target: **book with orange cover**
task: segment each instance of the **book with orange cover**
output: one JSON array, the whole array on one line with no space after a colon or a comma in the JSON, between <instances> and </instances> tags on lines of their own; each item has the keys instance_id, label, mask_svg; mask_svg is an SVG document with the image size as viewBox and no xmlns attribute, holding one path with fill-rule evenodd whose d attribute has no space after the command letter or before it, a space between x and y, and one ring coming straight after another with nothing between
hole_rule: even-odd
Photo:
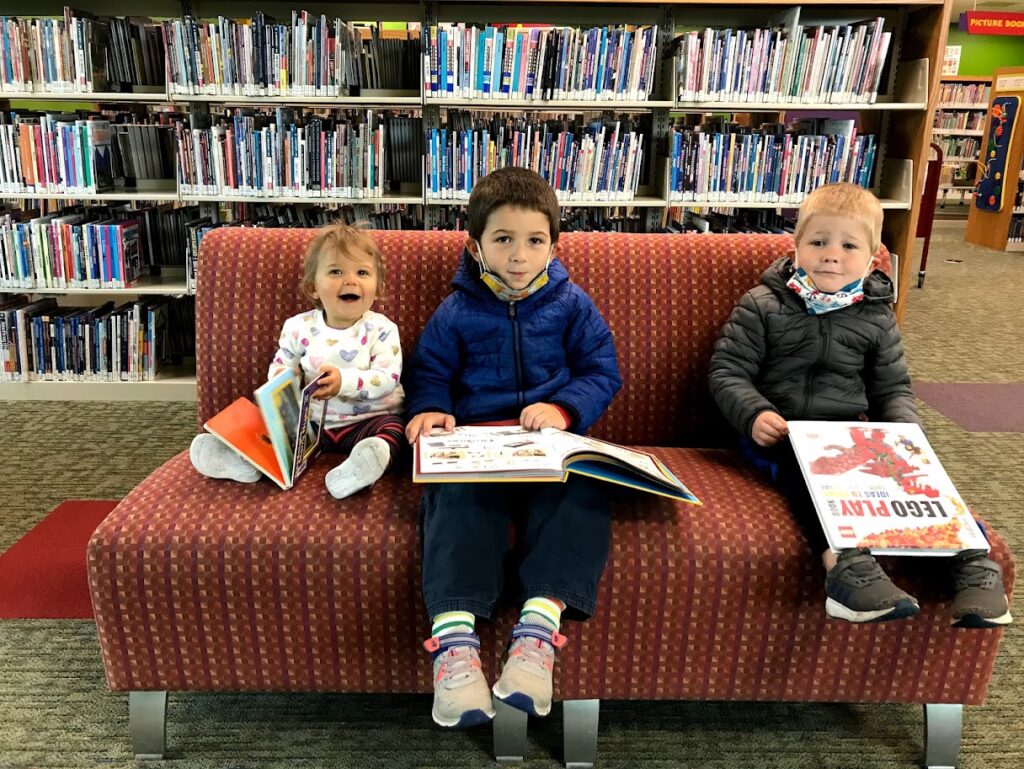
<instances>
[{"instance_id":1,"label":"book with orange cover","mask_svg":"<svg viewBox=\"0 0 1024 769\"><path fill-rule=\"evenodd\" d=\"M291 488L319 450L319 441L326 410L326 401L313 401L312 395L320 386L320 376L301 389L298 377L287 369L258 388L254 394L256 403L242 396L204 423L204 428L285 490Z\"/></svg>"}]
</instances>

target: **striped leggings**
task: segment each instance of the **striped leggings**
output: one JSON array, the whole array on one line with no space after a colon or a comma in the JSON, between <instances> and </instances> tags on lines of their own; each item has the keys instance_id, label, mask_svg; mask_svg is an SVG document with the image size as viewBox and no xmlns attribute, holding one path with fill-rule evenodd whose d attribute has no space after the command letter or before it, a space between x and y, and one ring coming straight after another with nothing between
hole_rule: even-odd
<instances>
[{"instance_id":1,"label":"striped leggings","mask_svg":"<svg viewBox=\"0 0 1024 769\"><path fill-rule=\"evenodd\" d=\"M347 453L361 440L371 437L380 437L388 444L391 454L389 470L395 465L401 454L406 442L404 434L405 424L401 417L389 414L384 414L341 427L332 429L324 428L321 432L320 446L322 451L332 453Z\"/></svg>"}]
</instances>

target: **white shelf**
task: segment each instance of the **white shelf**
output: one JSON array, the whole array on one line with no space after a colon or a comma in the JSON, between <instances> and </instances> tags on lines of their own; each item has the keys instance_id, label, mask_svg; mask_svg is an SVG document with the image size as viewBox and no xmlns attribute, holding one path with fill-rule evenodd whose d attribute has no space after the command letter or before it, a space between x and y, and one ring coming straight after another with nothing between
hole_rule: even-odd
<instances>
[{"instance_id":1,"label":"white shelf","mask_svg":"<svg viewBox=\"0 0 1024 769\"><path fill-rule=\"evenodd\" d=\"M697 102L678 101L671 108L676 111L692 111L709 112L732 111L752 112L773 111L857 111L919 111L927 109L927 103L923 101L917 102L896 102L880 99L874 103L832 103L828 102L816 103L782 102Z\"/></svg>"},{"instance_id":2,"label":"white shelf","mask_svg":"<svg viewBox=\"0 0 1024 769\"><path fill-rule=\"evenodd\" d=\"M569 110L620 111L633 111L660 108L671 108L674 103L670 100L617 100L609 99L575 100L565 99L557 100L468 98L458 97L425 97L423 101L424 106L432 106L481 110L503 111L507 109L549 111Z\"/></svg>"},{"instance_id":3,"label":"white shelf","mask_svg":"<svg viewBox=\"0 0 1024 769\"><path fill-rule=\"evenodd\" d=\"M376 106L400 106L421 107L423 103L422 96L403 91L397 95L337 96L333 97L315 96L251 96L229 95L195 95L173 94L169 101L176 103L197 103L239 105L247 104L258 105L299 105L322 106L336 108Z\"/></svg>"},{"instance_id":4,"label":"white shelf","mask_svg":"<svg viewBox=\"0 0 1024 769\"><path fill-rule=\"evenodd\" d=\"M937 108L941 110L966 111L988 110L988 102L982 103L953 103L940 103Z\"/></svg>"},{"instance_id":5,"label":"white shelf","mask_svg":"<svg viewBox=\"0 0 1024 769\"><path fill-rule=\"evenodd\" d=\"M980 137L984 135L984 131L979 129L949 129L933 128L932 131L933 135L945 135L968 136L975 136Z\"/></svg>"},{"instance_id":6,"label":"white shelf","mask_svg":"<svg viewBox=\"0 0 1024 769\"><path fill-rule=\"evenodd\" d=\"M943 190L947 190L952 191L959 190L965 192L974 192L974 185L972 184L970 185L939 185L938 189Z\"/></svg>"},{"instance_id":7,"label":"white shelf","mask_svg":"<svg viewBox=\"0 0 1024 769\"><path fill-rule=\"evenodd\" d=\"M122 289L60 288L0 288L0 293L46 295L122 295L133 296L152 295L173 296L186 295L188 291L184 278L180 276L161 276L145 276L131 287Z\"/></svg>"},{"instance_id":8,"label":"white shelf","mask_svg":"<svg viewBox=\"0 0 1024 769\"><path fill-rule=\"evenodd\" d=\"M579 201L559 199L559 207L566 208L587 207L591 208L642 207L664 207L668 205L664 198L644 195L637 195L632 200L584 201ZM468 198L451 199L441 198L433 198L427 197L426 204L432 206L459 206L468 204Z\"/></svg>"},{"instance_id":9,"label":"white shelf","mask_svg":"<svg viewBox=\"0 0 1024 769\"><path fill-rule=\"evenodd\" d=\"M973 164L979 162L977 158L946 157L943 157L943 164L948 163Z\"/></svg>"},{"instance_id":10,"label":"white shelf","mask_svg":"<svg viewBox=\"0 0 1024 769\"><path fill-rule=\"evenodd\" d=\"M666 204L671 207L694 208L731 208L754 209L797 209L801 204L800 202L780 203L750 202L732 202L703 200L699 201L670 201ZM907 202L889 198L879 198L882 209L899 210L907 210L912 206Z\"/></svg>"},{"instance_id":11,"label":"white shelf","mask_svg":"<svg viewBox=\"0 0 1024 769\"><path fill-rule=\"evenodd\" d=\"M5 382L0 383L0 400L13 400L108 401L196 401L196 380L194 371L172 368L160 372L156 381L142 382L59 382L55 381Z\"/></svg>"},{"instance_id":12,"label":"white shelf","mask_svg":"<svg viewBox=\"0 0 1024 769\"><path fill-rule=\"evenodd\" d=\"M143 93L127 92L26 92L0 91L0 99L11 100L54 101L109 102L126 102L161 103L169 101L165 92L162 90L158 92Z\"/></svg>"},{"instance_id":13,"label":"white shelf","mask_svg":"<svg viewBox=\"0 0 1024 769\"><path fill-rule=\"evenodd\" d=\"M257 203L297 203L351 205L375 205L398 204L423 205L423 196L417 195L400 194L386 194L382 197L347 198L337 197L285 196L257 196L215 195L181 195L180 200L184 202Z\"/></svg>"},{"instance_id":14,"label":"white shelf","mask_svg":"<svg viewBox=\"0 0 1024 769\"><path fill-rule=\"evenodd\" d=\"M176 190L173 188L157 189L145 191L127 190L99 193L70 193L38 192L34 193L22 192L0 192L0 199L68 200L120 201L124 200L137 201L177 201L179 197Z\"/></svg>"},{"instance_id":15,"label":"white shelf","mask_svg":"<svg viewBox=\"0 0 1024 769\"><path fill-rule=\"evenodd\" d=\"M1024 242L1007 242L1005 249L1006 252L1024 252Z\"/></svg>"}]
</instances>

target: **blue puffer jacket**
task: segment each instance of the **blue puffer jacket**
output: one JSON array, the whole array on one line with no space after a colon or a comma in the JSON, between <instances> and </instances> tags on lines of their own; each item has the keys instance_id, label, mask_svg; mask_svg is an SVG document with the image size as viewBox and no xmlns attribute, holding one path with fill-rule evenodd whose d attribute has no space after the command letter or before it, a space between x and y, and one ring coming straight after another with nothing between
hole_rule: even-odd
<instances>
[{"instance_id":1,"label":"blue puffer jacket","mask_svg":"<svg viewBox=\"0 0 1024 769\"><path fill-rule=\"evenodd\" d=\"M565 409L571 417L570 430L583 434L602 415L621 385L612 333L587 293L570 281L567 271L556 258L549 265L549 282L530 297L515 303L500 302L481 280L479 266L466 252L452 283L454 292L443 301L425 327L408 368L406 409L408 418L424 412L435 411L455 415L457 424L516 419L525 406L540 402L553 403Z\"/></svg>"}]
</instances>

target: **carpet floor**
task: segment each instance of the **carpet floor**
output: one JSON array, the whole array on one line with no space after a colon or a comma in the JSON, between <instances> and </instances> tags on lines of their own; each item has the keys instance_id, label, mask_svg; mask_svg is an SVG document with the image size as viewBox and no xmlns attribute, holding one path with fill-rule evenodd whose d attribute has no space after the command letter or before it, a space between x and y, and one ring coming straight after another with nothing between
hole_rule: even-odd
<instances>
[{"instance_id":1,"label":"carpet floor","mask_svg":"<svg viewBox=\"0 0 1024 769\"><path fill-rule=\"evenodd\" d=\"M489 731L443 734L429 722L429 697L254 694L171 694L168 712L169 765L180 769L329 767L478 767L493 765ZM913 769L922 763L922 712L917 707L727 703L657 703L602 703L599 767L686 767L690 769ZM187 446L196 429L194 404L140 403L0 403L0 450L7 466L0 476L0 550L6 549L65 498L120 498L159 464ZM93 623L89 621L0 621L0 765L1 769L138 767L129 750L126 695L107 692ZM1024 255L998 253L962 244L963 222L936 222L925 289L910 287L904 335L913 376L923 382L1024 383L1019 297L1024 293ZM1005 536L1013 550L1024 558L1024 509L1020 468L1024 466L1024 435L1017 433L970 433L923 403L924 425L963 496ZM1019 622L1006 633L986 705L966 711L960 766L964 769L1015 769L1024 766L1024 609L1019 598L1013 608ZM525 767L560 767L561 720L557 709L550 719L530 725L531 749Z\"/></svg>"}]
</instances>

